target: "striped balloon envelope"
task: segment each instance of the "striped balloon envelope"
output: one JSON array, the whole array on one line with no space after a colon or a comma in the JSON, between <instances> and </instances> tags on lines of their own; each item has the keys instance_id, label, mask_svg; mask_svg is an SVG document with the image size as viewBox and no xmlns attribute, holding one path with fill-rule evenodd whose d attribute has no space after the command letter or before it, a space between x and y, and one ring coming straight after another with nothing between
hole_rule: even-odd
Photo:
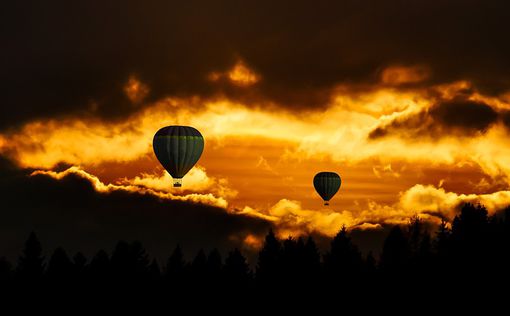
<instances>
[{"instance_id":1,"label":"striped balloon envelope","mask_svg":"<svg viewBox=\"0 0 510 316\"><path fill-rule=\"evenodd\" d=\"M173 187L182 187L182 179L198 161L204 149L204 138L198 130L192 127L186 126L167 126L158 130L153 139L153 147L155 155L161 164L173 178Z\"/></svg>"},{"instance_id":2,"label":"striped balloon envelope","mask_svg":"<svg viewBox=\"0 0 510 316\"><path fill-rule=\"evenodd\" d=\"M313 180L314 187L317 192L325 202L324 205L328 205L331 198L337 193L340 188L341 184L341 180L340 176L336 173L332 172L321 172L316 174Z\"/></svg>"}]
</instances>

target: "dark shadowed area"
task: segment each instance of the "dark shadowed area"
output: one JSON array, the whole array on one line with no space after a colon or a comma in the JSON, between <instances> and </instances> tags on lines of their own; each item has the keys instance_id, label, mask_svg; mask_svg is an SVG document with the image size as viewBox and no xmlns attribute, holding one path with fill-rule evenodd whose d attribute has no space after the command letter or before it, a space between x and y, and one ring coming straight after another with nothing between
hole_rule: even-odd
<instances>
[{"instance_id":1,"label":"dark shadowed area","mask_svg":"<svg viewBox=\"0 0 510 316\"><path fill-rule=\"evenodd\" d=\"M457 99L458 100L441 101L435 104L430 108L409 116L396 118L388 124L375 128L369 135L370 139L375 139L387 136L397 135L406 138L433 137L434 138L450 136L472 136L485 133L491 125L501 121L506 125L508 114L505 112L498 112L489 105L479 102Z\"/></svg>"},{"instance_id":2,"label":"dark shadowed area","mask_svg":"<svg viewBox=\"0 0 510 316\"><path fill-rule=\"evenodd\" d=\"M142 1L17 1L9 0L4 3L0 18L3 47L0 53L0 65L4 74L0 80L4 91L0 116L0 128L5 129L35 118L74 115L91 115L106 119L121 118L141 109L141 102L131 102L122 91L131 76L135 76L151 88L144 101L156 100L165 96L196 96L210 97L223 95L246 102L271 103L291 109L310 109L326 107L333 89L339 84L353 84L366 87L383 84L379 81L381 72L389 66L419 66L431 74L402 87L426 87L431 84L467 80L486 93L496 95L506 90L510 82L510 44L505 39L509 29L510 4L506 1L449 0L443 1L352 0L311 2L307 1L169 1L158 0ZM238 60L242 60L262 78L248 90L222 80L212 81L208 79L211 73L229 71Z\"/></svg>"},{"instance_id":3,"label":"dark shadowed area","mask_svg":"<svg viewBox=\"0 0 510 316\"><path fill-rule=\"evenodd\" d=\"M270 224L262 220L249 217L229 214L223 209L201 204L186 202L163 200L148 194L131 193L123 191L114 191L110 193L100 193L95 191L91 183L86 179L71 175L59 180L43 175L29 176L30 170L19 170L8 161L2 158L0 169L0 189L2 200L2 211L0 215L0 238L4 241L1 245L0 254L14 260L18 256L29 233L34 230L40 238L45 250L49 252L58 247L63 247L71 253L82 251L88 255L93 255L97 250L105 247L109 251L120 240L140 240L149 253L158 258L166 258L179 243L187 257L194 256L201 247L208 251L216 247L223 253L235 247L243 248L242 239L248 233L262 236L269 230Z\"/></svg>"}]
</instances>

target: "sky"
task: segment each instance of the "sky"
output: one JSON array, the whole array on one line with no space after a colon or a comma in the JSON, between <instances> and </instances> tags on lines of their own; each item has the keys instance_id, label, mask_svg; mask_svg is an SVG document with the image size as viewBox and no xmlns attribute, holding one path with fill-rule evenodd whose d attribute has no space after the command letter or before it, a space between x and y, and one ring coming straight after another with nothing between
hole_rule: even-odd
<instances>
[{"instance_id":1,"label":"sky","mask_svg":"<svg viewBox=\"0 0 510 316\"><path fill-rule=\"evenodd\" d=\"M201 1L8 1L0 13L2 46L0 62L2 94L0 112L0 187L3 201L0 237L11 241L0 249L6 253L15 253L30 230L37 230L48 244L88 249L120 239L141 239L156 251L175 243L198 247L258 249L270 226L280 237L312 235L332 238L344 224L351 231L377 235L389 225L404 224L416 215L432 225L452 220L462 202L483 203L493 215L510 203L510 147L510 43L507 39L510 7L507 1L446 0L442 1ZM205 149L199 162L183 179L183 188L172 188L172 180L154 157L151 138L160 127L183 124L197 128L205 138ZM338 172L343 185L328 207L323 205L312 184L313 176L320 171Z\"/></svg>"}]
</instances>

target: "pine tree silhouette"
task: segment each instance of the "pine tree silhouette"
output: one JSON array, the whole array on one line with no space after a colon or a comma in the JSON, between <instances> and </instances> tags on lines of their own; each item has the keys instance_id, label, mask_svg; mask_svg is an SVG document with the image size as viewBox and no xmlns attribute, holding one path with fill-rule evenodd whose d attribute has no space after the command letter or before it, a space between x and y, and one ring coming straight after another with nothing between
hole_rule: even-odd
<instances>
[{"instance_id":1,"label":"pine tree silhouette","mask_svg":"<svg viewBox=\"0 0 510 316\"><path fill-rule=\"evenodd\" d=\"M304 252L305 250L305 257L306 265L309 269L313 270L320 269L320 263L321 265L320 259L321 259L320 255L319 250L313 238L314 237L309 236L306 242Z\"/></svg>"},{"instance_id":2,"label":"pine tree silhouette","mask_svg":"<svg viewBox=\"0 0 510 316\"><path fill-rule=\"evenodd\" d=\"M220 252L216 249L213 249L209 254L207 258L206 269L207 280L206 281L209 286L214 286L220 282L222 269L222 260Z\"/></svg>"},{"instance_id":3,"label":"pine tree silhouette","mask_svg":"<svg viewBox=\"0 0 510 316\"><path fill-rule=\"evenodd\" d=\"M408 234L409 250L411 254L418 254L423 238L426 234L423 223L419 217L419 216L415 215L410 219L408 227Z\"/></svg>"},{"instance_id":4,"label":"pine tree silhouette","mask_svg":"<svg viewBox=\"0 0 510 316\"><path fill-rule=\"evenodd\" d=\"M111 268L117 283L139 282L147 278L149 260L145 250L139 241L135 241L130 244L124 241L120 241L116 246L112 254L111 261Z\"/></svg>"},{"instance_id":5,"label":"pine tree silhouette","mask_svg":"<svg viewBox=\"0 0 510 316\"><path fill-rule=\"evenodd\" d=\"M26 242L23 250L23 254L19 257L17 269L16 273L19 279L23 281L34 282L40 281L43 275L45 265L44 264L44 258L42 255L42 249L41 244L38 239L35 233L32 232Z\"/></svg>"},{"instance_id":6,"label":"pine tree silhouette","mask_svg":"<svg viewBox=\"0 0 510 316\"><path fill-rule=\"evenodd\" d=\"M57 283L70 282L73 275L73 265L66 252L63 248L59 247L54 252L50 258L47 270L47 274L50 280Z\"/></svg>"},{"instance_id":7,"label":"pine tree silhouette","mask_svg":"<svg viewBox=\"0 0 510 316\"><path fill-rule=\"evenodd\" d=\"M86 269L87 259L83 253L79 252L77 252L73 257L72 262L73 260L73 271L75 278L76 278L80 279L84 277L85 269Z\"/></svg>"},{"instance_id":8,"label":"pine tree silhouette","mask_svg":"<svg viewBox=\"0 0 510 316\"><path fill-rule=\"evenodd\" d=\"M256 275L257 279L258 280L263 283L268 283L279 282L281 278L280 274L281 268L281 245L279 241L274 234L271 229L266 237L262 250L260 250L258 260Z\"/></svg>"},{"instance_id":9,"label":"pine tree silhouette","mask_svg":"<svg viewBox=\"0 0 510 316\"><path fill-rule=\"evenodd\" d=\"M147 278L148 270L149 263L150 263L147 252L139 241L135 241L130 244L130 254L132 262L134 269L134 273L135 277L139 280L143 280Z\"/></svg>"},{"instance_id":10,"label":"pine tree silhouette","mask_svg":"<svg viewBox=\"0 0 510 316\"><path fill-rule=\"evenodd\" d=\"M365 270L366 279L368 279L372 278L376 275L377 269L377 264L376 260L371 251L367 254L365 261L365 265L364 272Z\"/></svg>"},{"instance_id":11,"label":"pine tree silhouette","mask_svg":"<svg viewBox=\"0 0 510 316\"><path fill-rule=\"evenodd\" d=\"M224 273L225 279L227 283L237 289L238 287L243 285L247 285L251 277L249 267L246 261L246 259L241 253L238 248L236 248L229 252L227 257L225 261L224 269Z\"/></svg>"},{"instance_id":12,"label":"pine tree silhouette","mask_svg":"<svg viewBox=\"0 0 510 316\"><path fill-rule=\"evenodd\" d=\"M140 296L171 292L174 298L184 295L214 293L248 294L261 293L272 295L286 289L331 289L344 298L360 289L364 295L387 293L394 295L405 292L414 293L422 289L434 288L436 294L442 296L454 291L462 291L465 284L493 284L510 280L510 207L502 211L506 216L489 216L485 206L469 204L464 204L451 225L444 220L437 228L433 240L427 229L431 227L415 215L406 227L394 226L386 237L378 265L371 252L364 258L344 226L332 240L330 250L323 256L325 262L321 265L321 255L313 238L286 238L281 242L270 229L259 253L254 280L247 260L237 248L229 252L223 265L220 252L215 248L207 255L201 249L189 265L185 262L182 250L177 245L167 262L163 276L156 259L149 261L148 255L140 242L119 241L112 252L111 261L105 250L100 250L88 264L84 255L78 251L71 261L63 248L57 248L50 257L45 271L41 245L35 234L31 233L26 242L14 274L8 260L0 257L0 286L6 289L19 282L24 289L39 289L53 285L70 292L87 289L94 293L136 293ZM448 287L443 283L448 279Z\"/></svg>"},{"instance_id":13,"label":"pine tree silhouette","mask_svg":"<svg viewBox=\"0 0 510 316\"><path fill-rule=\"evenodd\" d=\"M485 207L481 205L474 205L470 203L467 203L462 206L460 215L456 216L452 225L452 233L455 237L454 239L459 242L466 242L470 243L480 241L480 237L485 233L488 225L488 213Z\"/></svg>"},{"instance_id":14,"label":"pine tree silhouette","mask_svg":"<svg viewBox=\"0 0 510 316\"><path fill-rule=\"evenodd\" d=\"M453 262L451 263L457 268L452 270L455 278L463 279L468 275L471 277L483 278L485 270L490 268L491 259L488 230L489 228L489 221L487 209L481 205L475 205L467 203L462 206L460 214L454 218L452 225L452 247L450 252L450 256Z\"/></svg>"},{"instance_id":15,"label":"pine tree silhouette","mask_svg":"<svg viewBox=\"0 0 510 316\"><path fill-rule=\"evenodd\" d=\"M300 274L299 276L301 260L299 253L298 244L290 235L288 238L283 241L283 246L281 252L280 264L281 270L280 272L282 280L285 284L292 286L290 283L296 283L300 281Z\"/></svg>"},{"instance_id":16,"label":"pine tree silhouette","mask_svg":"<svg viewBox=\"0 0 510 316\"><path fill-rule=\"evenodd\" d=\"M332 239L330 251L324 256L324 264L326 272L333 282L338 282L339 279L345 280L349 279L352 280L359 276L362 270L363 263L361 254L355 245L353 244L345 226L344 225L337 235Z\"/></svg>"},{"instance_id":17,"label":"pine tree silhouette","mask_svg":"<svg viewBox=\"0 0 510 316\"><path fill-rule=\"evenodd\" d=\"M183 257L183 253L180 245L177 245L168 260L166 265L165 272L165 277L167 281L173 289L180 289L183 283L186 263Z\"/></svg>"},{"instance_id":18,"label":"pine tree silhouette","mask_svg":"<svg viewBox=\"0 0 510 316\"><path fill-rule=\"evenodd\" d=\"M161 277L161 273L160 268L158 263L154 258L148 268L148 275L149 281L150 281L157 284L159 281Z\"/></svg>"},{"instance_id":19,"label":"pine tree silhouette","mask_svg":"<svg viewBox=\"0 0 510 316\"><path fill-rule=\"evenodd\" d=\"M11 263L4 257L0 257L0 284L5 285L10 282L12 281L13 274L12 267Z\"/></svg>"},{"instance_id":20,"label":"pine tree silhouette","mask_svg":"<svg viewBox=\"0 0 510 316\"><path fill-rule=\"evenodd\" d=\"M85 283L92 285L98 286L104 289L106 284L107 285L111 284L113 280L112 267L111 269L110 258L104 249L100 249L94 256L88 265L86 265L84 273L84 277Z\"/></svg>"},{"instance_id":21,"label":"pine tree silhouette","mask_svg":"<svg viewBox=\"0 0 510 316\"><path fill-rule=\"evenodd\" d=\"M200 281L205 279L207 272L207 258L203 249L200 249L197 254L194 258L191 263L191 272L193 276L195 281L201 280Z\"/></svg>"},{"instance_id":22,"label":"pine tree silhouette","mask_svg":"<svg viewBox=\"0 0 510 316\"><path fill-rule=\"evenodd\" d=\"M435 240L435 249L440 258L446 258L447 255L449 251L450 245L451 232L449 228L447 226L447 222L443 219L440 225L439 225Z\"/></svg>"},{"instance_id":23,"label":"pine tree silhouette","mask_svg":"<svg viewBox=\"0 0 510 316\"><path fill-rule=\"evenodd\" d=\"M384 272L392 275L396 273L401 274L405 273L405 268L409 261L409 255L410 253L409 248L408 241L403 232L400 226L394 226L391 230L387 238L385 239L381 256L380 265Z\"/></svg>"}]
</instances>

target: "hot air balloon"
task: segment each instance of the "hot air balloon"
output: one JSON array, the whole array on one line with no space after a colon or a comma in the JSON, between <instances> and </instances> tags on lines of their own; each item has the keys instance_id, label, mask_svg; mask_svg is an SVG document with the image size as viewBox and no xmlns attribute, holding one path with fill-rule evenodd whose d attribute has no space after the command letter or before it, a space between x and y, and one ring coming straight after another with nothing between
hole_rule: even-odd
<instances>
[{"instance_id":1,"label":"hot air balloon","mask_svg":"<svg viewBox=\"0 0 510 316\"><path fill-rule=\"evenodd\" d=\"M329 205L329 201L338 191L341 185L341 180L340 176L336 173L332 172L321 172L316 174L313 180L314 186L317 192L322 198L324 201L324 205Z\"/></svg>"},{"instance_id":2,"label":"hot air balloon","mask_svg":"<svg viewBox=\"0 0 510 316\"><path fill-rule=\"evenodd\" d=\"M204 149L204 138L198 130L192 127L186 126L168 126L160 129L155 135L153 141L153 149L158 160L173 178L173 187L182 187L182 179L187 173L196 163L199 159Z\"/></svg>"}]
</instances>

